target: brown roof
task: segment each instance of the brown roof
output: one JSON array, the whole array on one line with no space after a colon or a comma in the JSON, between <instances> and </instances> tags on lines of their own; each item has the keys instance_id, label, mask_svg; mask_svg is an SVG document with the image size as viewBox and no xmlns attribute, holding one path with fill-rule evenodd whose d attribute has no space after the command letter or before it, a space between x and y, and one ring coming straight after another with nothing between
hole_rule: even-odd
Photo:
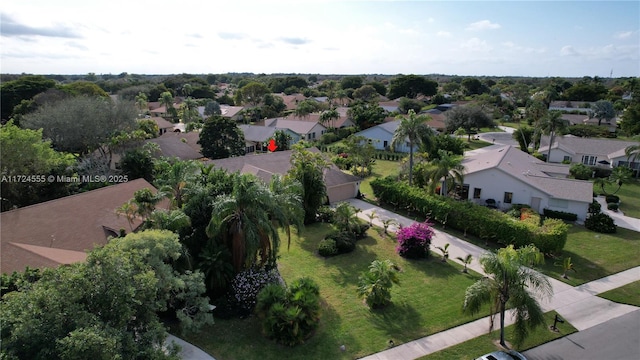
<instances>
[{"instance_id":1,"label":"brown roof","mask_svg":"<svg viewBox=\"0 0 640 360\"><path fill-rule=\"evenodd\" d=\"M162 155L170 158L175 157L184 160L194 160L202 158L201 150L201 146L197 143L199 139L199 132L193 132L183 133L181 132L168 132L158 137L147 141L155 143L159 145Z\"/></svg>"},{"instance_id":2,"label":"brown roof","mask_svg":"<svg viewBox=\"0 0 640 360\"><path fill-rule=\"evenodd\" d=\"M270 181L272 174L284 174L288 172L291 167L290 160L292 150L278 152L257 154L251 154L243 156L223 159L211 160L206 163L213 164L215 168L221 168L231 172L250 173L255 175L266 181ZM329 188L347 183L359 182L363 179L357 177L343 172L333 164L325 172L325 185ZM321 152L316 148L309 148L308 150L315 153Z\"/></svg>"},{"instance_id":3,"label":"brown roof","mask_svg":"<svg viewBox=\"0 0 640 360\"><path fill-rule=\"evenodd\" d=\"M130 181L10 211L0 213L1 257L1 272L24 271L25 265L33 268L50 267L82 261L86 258L86 251L106 243L110 235L118 234L120 229L131 230L126 217L117 215L115 209L130 200L136 190L147 188L156 191L154 187L142 178ZM139 227L140 221L136 220L132 227Z\"/></svg>"},{"instance_id":4,"label":"brown roof","mask_svg":"<svg viewBox=\"0 0 640 360\"><path fill-rule=\"evenodd\" d=\"M152 117L149 119L155 121L158 126L159 129L172 129L174 128L174 124L168 121L161 117Z\"/></svg>"}]
</instances>

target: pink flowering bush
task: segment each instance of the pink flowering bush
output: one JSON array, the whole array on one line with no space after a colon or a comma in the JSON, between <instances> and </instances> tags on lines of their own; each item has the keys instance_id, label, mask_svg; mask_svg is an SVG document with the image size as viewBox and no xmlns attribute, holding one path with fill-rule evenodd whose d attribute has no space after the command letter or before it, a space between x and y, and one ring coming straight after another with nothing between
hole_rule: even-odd
<instances>
[{"instance_id":1,"label":"pink flowering bush","mask_svg":"<svg viewBox=\"0 0 640 360\"><path fill-rule=\"evenodd\" d=\"M434 234L432 227L432 223L426 221L423 223L415 223L410 226L399 229L396 234L397 236L398 244L395 251L402 257L414 259L428 257L430 248L431 240Z\"/></svg>"}]
</instances>

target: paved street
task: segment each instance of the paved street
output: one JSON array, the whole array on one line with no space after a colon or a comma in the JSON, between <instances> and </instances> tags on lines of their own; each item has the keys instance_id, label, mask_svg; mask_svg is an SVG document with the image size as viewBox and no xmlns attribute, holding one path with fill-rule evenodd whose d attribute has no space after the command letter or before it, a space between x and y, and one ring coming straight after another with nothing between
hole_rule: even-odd
<instances>
[{"instance_id":1,"label":"paved street","mask_svg":"<svg viewBox=\"0 0 640 360\"><path fill-rule=\"evenodd\" d=\"M598 325L526 351L522 353L530 360L574 360L595 359L628 360L640 359L640 309L628 314L610 320Z\"/></svg>"}]
</instances>

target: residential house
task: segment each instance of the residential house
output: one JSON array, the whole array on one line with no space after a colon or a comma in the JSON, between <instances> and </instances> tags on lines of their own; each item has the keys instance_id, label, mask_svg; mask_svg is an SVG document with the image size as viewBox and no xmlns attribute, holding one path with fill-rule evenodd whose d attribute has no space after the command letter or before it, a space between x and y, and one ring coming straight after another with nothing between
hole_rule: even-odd
<instances>
[{"instance_id":1,"label":"residential house","mask_svg":"<svg viewBox=\"0 0 640 360\"><path fill-rule=\"evenodd\" d=\"M353 134L356 136L362 136L368 139L369 142L378 150L391 150L391 143L395 132L401 122L400 120L392 120L369 128ZM396 146L395 151L406 153L409 153L409 142L407 140L401 144ZM418 149L414 144L414 152Z\"/></svg>"},{"instance_id":2,"label":"residential house","mask_svg":"<svg viewBox=\"0 0 640 360\"><path fill-rule=\"evenodd\" d=\"M118 237L122 229L128 233L137 228L143 222L137 217L130 225L126 217L116 213L116 209L134 197L134 191L147 188L155 192L155 188L143 179L137 179L131 181L17 209L0 213L1 266L2 273L10 273L14 271L23 271L27 265L32 268L43 268L85 261L87 252L96 246L106 244L111 237Z\"/></svg>"},{"instance_id":3,"label":"residential house","mask_svg":"<svg viewBox=\"0 0 640 360\"><path fill-rule=\"evenodd\" d=\"M181 160L195 160L202 159L201 147L198 143L199 137L199 132L190 132L186 133L178 132L168 132L156 138L147 140L145 141L157 144L160 148L160 156L172 158L177 158Z\"/></svg>"},{"instance_id":4,"label":"residential house","mask_svg":"<svg viewBox=\"0 0 640 360\"><path fill-rule=\"evenodd\" d=\"M240 112L245 108L241 106L233 106L222 104L221 103L220 108L221 113L220 116L231 119L235 121L241 120L240 116L241 116ZM203 120L210 116L204 114L205 108L204 106L198 106L197 109L198 113Z\"/></svg>"},{"instance_id":5,"label":"residential house","mask_svg":"<svg viewBox=\"0 0 640 360\"><path fill-rule=\"evenodd\" d=\"M279 174L283 175L287 173L291 167L290 159L292 150L282 151L269 153L255 154L229 158L212 160L207 161L207 164L212 164L217 168L221 168L231 172L249 173L255 175L268 183L274 174ZM357 196L359 191L359 186L362 180L361 178L343 172L333 164L324 173L324 179L329 202L333 203L346 200ZM310 148L309 151L319 153L318 148Z\"/></svg>"},{"instance_id":6,"label":"residential house","mask_svg":"<svg viewBox=\"0 0 640 360\"><path fill-rule=\"evenodd\" d=\"M546 163L510 145L495 145L472 152L464 157L462 164L465 168L464 175L464 184L460 194L463 199L468 199L479 204L494 204L499 208L505 210L515 204L525 204L531 206L535 211L542 213L544 209L567 212L577 214L579 221L585 221L589 205L593 200L593 184L588 181L569 179L569 165Z\"/></svg>"},{"instance_id":7,"label":"residential house","mask_svg":"<svg viewBox=\"0 0 640 360\"><path fill-rule=\"evenodd\" d=\"M274 135L276 131L281 130L291 136L290 146L292 145L294 137L299 136L288 129L280 129L272 127L253 125L239 125L239 128L243 131L245 140L245 153L260 152L267 151L268 142Z\"/></svg>"},{"instance_id":8,"label":"residential house","mask_svg":"<svg viewBox=\"0 0 640 360\"><path fill-rule=\"evenodd\" d=\"M552 145L549 159L551 163L559 163L563 162L576 163L581 163L590 166L594 166L606 168L612 168L618 166L629 166L633 169L640 169L640 162L635 162L629 165L627 156L625 154L625 149L630 146L640 144L637 142L598 138L585 138L570 136L556 136ZM547 154L549 150L549 137L544 135L541 139L541 145L538 151L542 154Z\"/></svg>"},{"instance_id":9,"label":"residential house","mask_svg":"<svg viewBox=\"0 0 640 360\"><path fill-rule=\"evenodd\" d=\"M176 125L168 121L161 117L150 117L149 120L153 120L158 126L159 129L158 136L160 136L168 132L173 132Z\"/></svg>"},{"instance_id":10,"label":"residential house","mask_svg":"<svg viewBox=\"0 0 640 360\"><path fill-rule=\"evenodd\" d=\"M305 100L306 98L303 94L297 93L299 94L295 94L287 95L283 93L274 93L273 95L281 98L286 107L286 110L294 110L297 108L297 104L300 102Z\"/></svg>"},{"instance_id":11,"label":"residential house","mask_svg":"<svg viewBox=\"0 0 640 360\"><path fill-rule=\"evenodd\" d=\"M319 139L321 135L325 133L327 129L325 126L316 121L303 119L303 118L295 116L291 116L284 118L280 118L266 119L264 122L265 126L280 129L288 129L296 135L293 140L293 144L301 140L313 141Z\"/></svg>"},{"instance_id":12,"label":"residential house","mask_svg":"<svg viewBox=\"0 0 640 360\"><path fill-rule=\"evenodd\" d=\"M549 105L549 110L556 110L566 112L572 112L576 113L579 112L587 114L587 113L591 112L591 108L594 102L577 101L569 101L564 100L560 101L552 101Z\"/></svg>"}]
</instances>

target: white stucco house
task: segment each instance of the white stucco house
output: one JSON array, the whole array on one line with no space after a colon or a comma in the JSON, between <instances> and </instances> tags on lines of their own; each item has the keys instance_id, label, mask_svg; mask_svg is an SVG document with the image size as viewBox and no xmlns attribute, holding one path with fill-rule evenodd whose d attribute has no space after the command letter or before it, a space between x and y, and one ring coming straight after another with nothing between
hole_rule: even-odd
<instances>
[{"instance_id":1,"label":"white stucco house","mask_svg":"<svg viewBox=\"0 0 640 360\"><path fill-rule=\"evenodd\" d=\"M619 166L628 166L634 169L640 169L640 162L634 162L629 165L629 160L625 154L625 149L630 146L640 144L638 142L609 139L595 138L585 138L570 136L556 136L551 146L551 150L549 159L551 163L560 163L564 161L572 163L581 163L590 166L596 166L606 168L613 168ZM547 154L549 149L549 136L543 136L541 140L541 145L538 151L542 154Z\"/></svg>"},{"instance_id":2,"label":"white stucco house","mask_svg":"<svg viewBox=\"0 0 640 360\"><path fill-rule=\"evenodd\" d=\"M390 148L393 136L401 121L399 120L394 120L377 125L353 134L356 136L362 136L368 139L377 150L390 150ZM396 146L395 151L407 153L409 152L409 144L407 140L403 144ZM414 151L417 149L414 145Z\"/></svg>"},{"instance_id":3,"label":"white stucco house","mask_svg":"<svg viewBox=\"0 0 640 360\"><path fill-rule=\"evenodd\" d=\"M264 123L266 127L269 127L279 129L287 129L296 135L293 140L293 144L301 140L313 141L319 139L321 135L327 131L326 127L318 122L291 119L287 118L275 118L271 119L266 119Z\"/></svg>"},{"instance_id":4,"label":"white stucco house","mask_svg":"<svg viewBox=\"0 0 640 360\"><path fill-rule=\"evenodd\" d=\"M547 209L577 214L579 221L585 221L589 205L593 200L593 184L588 181L569 179L569 165L546 163L510 145L496 145L470 152L461 163L465 166L463 191L460 196L482 205L488 204L487 200L494 200L497 207L504 210L508 209L513 204L527 204L540 213Z\"/></svg>"}]
</instances>

